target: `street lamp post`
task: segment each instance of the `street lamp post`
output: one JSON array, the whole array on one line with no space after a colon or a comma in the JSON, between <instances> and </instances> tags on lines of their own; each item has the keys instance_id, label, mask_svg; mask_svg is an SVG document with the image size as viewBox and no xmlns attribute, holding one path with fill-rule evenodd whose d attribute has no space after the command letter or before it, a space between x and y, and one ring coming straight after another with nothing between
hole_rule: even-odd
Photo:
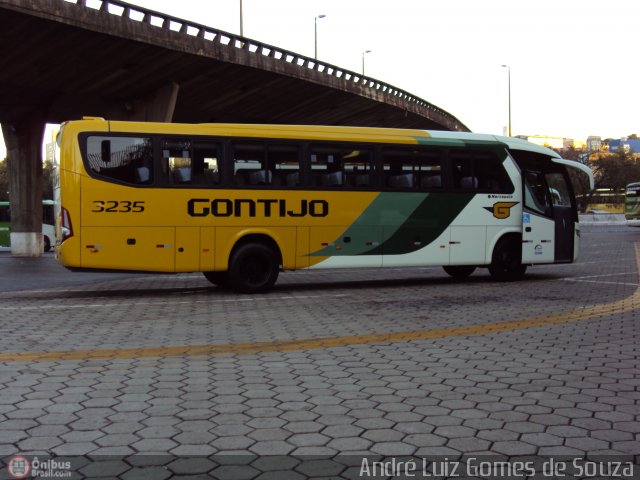
<instances>
[{"instance_id":1,"label":"street lamp post","mask_svg":"<svg viewBox=\"0 0 640 480\"><path fill-rule=\"evenodd\" d=\"M511 104L511 87L510 70L510 66L508 65L502 65L503 68L507 68L508 72L508 136L511 137L512 135L512 127Z\"/></svg>"},{"instance_id":2,"label":"street lamp post","mask_svg":"<svg viewBox=\"0 0 640 480\"><path fill-rule=\"evenodd\" d=\"M371 50L366 50L362 52L362 74L364 77L365 73L365 54L370 53L371 53Z\"/></svg>"},{"instance_id":3,"label":"street lamp post","mask_svg":"<svg viewBox=\"0 0 640 480\"><path fill-rule=\"evenodd\" d=\"M243 33L243 0L239 0L240 4L240 11L239 9L240 17L240 36L244 36Z\"/></svg>"},{"instance_id":4,"label":"street lamp post","mask_svg":"<svg viewBox=\"0 0 640 480\"><path fill-rule=\"evenodd\" d=\"M317 59L317 48L318 44L317 35L317 23L318 19L321 19L326 17L326 15L322 14L315 17L314 18L314 59L318 60Z\"/></svg>"}]
</instances>

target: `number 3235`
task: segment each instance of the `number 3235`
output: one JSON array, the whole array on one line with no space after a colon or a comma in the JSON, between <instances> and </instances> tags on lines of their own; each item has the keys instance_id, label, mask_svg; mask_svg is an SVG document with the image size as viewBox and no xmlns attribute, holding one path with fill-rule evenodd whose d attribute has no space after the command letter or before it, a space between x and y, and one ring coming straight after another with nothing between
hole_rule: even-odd
<instances>
[{"instance_id":1,"label":"number 3235","mask_svg":"<svg viewBox=\"0 0 640 480\"><path fill-rule=\"evenodd\" d=\"M107 201L97 200L92 202L95 207L90 211L97 213L105 212L110 213L139 213L145 210L145 201L112 201L114 200Z\"/></svg>"}]
</instances>

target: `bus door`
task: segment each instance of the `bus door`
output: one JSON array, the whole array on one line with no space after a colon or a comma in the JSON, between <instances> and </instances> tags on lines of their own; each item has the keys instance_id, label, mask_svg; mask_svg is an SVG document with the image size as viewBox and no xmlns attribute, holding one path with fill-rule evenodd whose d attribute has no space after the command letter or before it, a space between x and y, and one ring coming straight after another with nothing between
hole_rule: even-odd
<instances>
[{"instance_id":1,"label":"bus door","mask_svg":"<svg viewBox=\"0 0 640 480\"><path fill-rule=\"evenodd\" d=\"M522 260L523 264L538 263L553 263L555 256L554 246L555 226L549 193L546 185L544 173L540 171L526 169L523 173L524 189L524 203L522 225Z\"/></svg>"},{"instance_id":2,"label":"bus door","mask_svg":"<svg viewBox=\"0 0 640 480\"><path fill-rule=\"evenodd\" d=\"M555 262L569 262L573 261L574 255L574 246L576 214L575 206L573 205L571 191L568 184L566 175L560 172L549 172L544 175L550 195L555 226L555 246L554 250L555 256Z\"/></svg>"},{"instance_id":3,"label":"bus door","mask_svg":"<svg viewBox=\"0 0 640 480\"><path fill-rule=\"evenodd\" d=\"M563 174L559 172L548 172L526 169L523 176L524 186L523 234L522 263L542 263L569 262L573 260L575 217L569 189Z\"/></svg>"}]
</instances>

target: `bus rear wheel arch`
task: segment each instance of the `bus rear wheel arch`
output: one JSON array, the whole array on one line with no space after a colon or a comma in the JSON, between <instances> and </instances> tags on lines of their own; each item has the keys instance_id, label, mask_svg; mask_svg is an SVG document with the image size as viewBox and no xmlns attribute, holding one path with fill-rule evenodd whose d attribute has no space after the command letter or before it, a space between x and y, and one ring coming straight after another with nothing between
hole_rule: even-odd
<instances>
[{"instance_id":1,"label":"bus rear wheel arch","mask_svg":"<svg viewBox=\"0 0 640 480\"><path fill-rule=\"evenodd\" d=\"M490 273L493 278L499 281L513 281L521 279L526 272L527 266L522 264L522 240L519 234L512 234L503 237L497 242L492 254L492 261L488 268Z\"/></svg>"},{"instance_id":2,"label":"bus rear wheel arch","mask_svg":"<svg viewBox=\"0 0 640 480\"><path fill-rule=\"evenodd\" d=\"M281 254L275 242L268 237L260 236L248 236L236 244L231 253L224 283L233 290L243 293L263 293L269 291L275 283L278 277L281 263Z\"/></svg>"}]
</instances>

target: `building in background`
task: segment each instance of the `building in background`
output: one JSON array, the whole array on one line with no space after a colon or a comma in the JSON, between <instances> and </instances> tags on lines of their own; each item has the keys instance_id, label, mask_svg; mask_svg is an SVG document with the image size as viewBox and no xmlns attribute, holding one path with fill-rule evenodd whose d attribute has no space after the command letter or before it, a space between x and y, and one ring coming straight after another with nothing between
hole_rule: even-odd
<instances>
[{"instance_id":1,"label":"building in background","mask_svg":"<svg viewBox=\"0 0 640 480\"><path fill-rule=\"evenodd\" d=\"M609 140L609 152L617 152L621 148L626 152L640 153L640 140L634 138L622 137L621 139Z\"/></svg>"}]
</instances>

